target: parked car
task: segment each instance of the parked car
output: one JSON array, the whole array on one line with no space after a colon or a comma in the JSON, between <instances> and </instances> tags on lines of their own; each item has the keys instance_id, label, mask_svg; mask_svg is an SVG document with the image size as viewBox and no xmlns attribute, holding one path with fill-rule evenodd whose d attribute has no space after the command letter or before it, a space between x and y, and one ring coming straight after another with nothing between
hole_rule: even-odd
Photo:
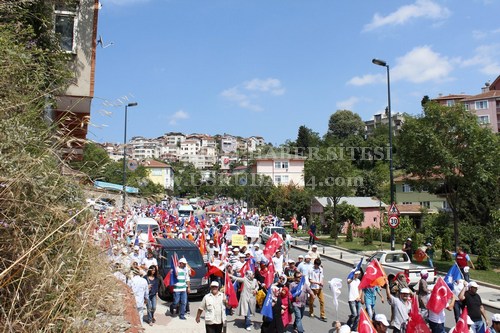
<instances>
[{"instance_id":1,"label":"parked car","mask_svg":"<svg viewBox=\"0 0 500 333\"><path fill-rule=\"evenodd\" d=\"M434 284L436 279L436 274L435 269L426 266L414 264L405 252L400 250L396 250L394 251L380 251L376 252L363 263L361 269L363 273L366 269L367 265L375 258L379 261L390 281L399 273L402 272L410 279L409 286L411 287L415 286L420 280L420 272L425 269L429 272L427 280L428 284Z\"/></svg>"},{"instance_id":2,"label":"parked car","mask_svg":"<svg viewBox=\"0 0 500 333\"><path fill-rule=\"evenodd\" d=\"M195 213L195 210L192 205L180 205L178 209L178 214L179 218L185 218L190 216L190 215Z\"/></svg>"},{"instance_id":3,"label":"parked car","mask_svg":"<svg viewBox=\"0 0 500 333\"><path fill-rule=\"evenodd\" d=\"M229 228L226 232L226 239L229 240L232 238L232 235L237 234L240 232L240 228L235 224L231 224L230 223Z\"/></svg>"},{"instance_id":4,"label":"parked car","mask_svg":"<svg viewBox=\"0 0 500 333\"><path fill-rule=\"evenodd\" d=\"M286 237L286 231L283 227L267 226L262 230L261 235L261 241L264 245L274 232L276 232L281 236L284 241Z\"/></svg>"},{"instance_id":5,"label":"parked car","mask_svg":"<svg viewBox=\"0 0 500 333\"><path fill-rule=\"evenodd\" d=\"M101 211L110 210L114 208L109 202L101 199L98 199L93 202L92 206L94 210Z\"/></svg>"},{"instance_id":6,"label":"parked car","mask_svg":"<svg viewBox=\"0 0 500 333\"><path fill-rule=\"evenodd\" d=\"M184 239L164 238L157 238L158 254L158 268L160 277L162 281L171 268L171 256L175 253L179 259L186 258L188 265L196 272L190 279L190 292L188 296L190 298L200 297L206 295L209 291L209 281L205 276L207 272L207 267L204 262L203 257L198 247L193 242ZM165 301L172 299L173 291L173 286L165 287L165 283L160 283L159 298Z\"/></svg>"}]
</instances>

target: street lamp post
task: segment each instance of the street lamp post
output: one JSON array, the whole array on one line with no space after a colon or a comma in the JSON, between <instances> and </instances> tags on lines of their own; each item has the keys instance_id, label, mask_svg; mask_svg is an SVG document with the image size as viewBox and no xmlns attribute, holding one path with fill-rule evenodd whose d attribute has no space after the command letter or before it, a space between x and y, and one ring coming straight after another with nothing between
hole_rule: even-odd
<instances>
[{"instance_id":1,"label":"street lamp post","mask_svg":"<svg viewBox=\"0 0 500 333\"><path fill-rule=\"evenodd\" d=\"M392 113L391 106L390 83L390 69L388 64L384 60L376 59L372 59L373 64L381 66L386 67L387 73L387 85L388 107L389 129L389 152L390 174L390 195L391 205L395 203L394 190L393 163L392 146L392 138L393 134L392 129ZM391 228L391 238L390 240L391 244L391 250L395 250L395 228Z\"/></svg>"},{"instance_id":2,"label":"street lamp post","mask_svg":"<svg viewBox=\"0 0 500 333\"><path fill-rule=\"evenodd\" d=\"M124 133L124 137L123 158L123 191L122 196L123 194L122 203L122 209L125 213L126 199L126 158L127 136L127 115L128 107L138 106L138 103L134 102L132 102L125 105L125 110Z\"/></svg>"}]
</instances>

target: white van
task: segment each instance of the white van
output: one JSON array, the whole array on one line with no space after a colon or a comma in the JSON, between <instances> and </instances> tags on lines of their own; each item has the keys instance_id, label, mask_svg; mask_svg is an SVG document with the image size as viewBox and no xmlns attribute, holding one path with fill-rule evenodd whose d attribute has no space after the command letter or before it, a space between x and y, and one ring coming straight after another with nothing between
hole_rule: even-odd
<instances>
[{"instance_id":1,"label":"white van","mask_svg":"<svg viewBox=\"0 0 500 333\"><path fill-rule=\"evenodd\" d=\"M146 243L148 242L148 229L151 229L152 232L158 232L159 230L159 226L157 222L157 221L152 218L146 217L139 217L136 221L135 231L136 235L139 235L139 241Z\"/></svg>"},{"instance_id":2,"label":"white van","mask_svg":"<svg viewBox=\"0 0 500 333\"><path fill-rule=\"evenodd\" d=\"M178 214L179 218L184 218L188 217L192 214L194 214L194 208L190 205L180 205L178 209Z\"/></svg>"}]
</instances>

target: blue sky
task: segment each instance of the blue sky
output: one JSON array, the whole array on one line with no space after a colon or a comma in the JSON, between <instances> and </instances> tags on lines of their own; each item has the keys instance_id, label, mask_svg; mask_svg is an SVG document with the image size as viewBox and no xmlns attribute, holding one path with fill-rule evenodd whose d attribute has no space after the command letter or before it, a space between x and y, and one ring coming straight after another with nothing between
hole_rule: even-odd
<instances>
[{"instance_id":1,"label":"blue sky","mask_svg":"<svg viewBox=\"0 0 500 333\"><path fill-rule=\"evenodd\" d=\"M298 127L303 124L323 135L326 131L330 115L339 109L349 109L359 114L364 121L383 111L387 104L386 68L372 64L372 58L384 59L390 65L392 112L420 113L420 100L425 94L431 97L457 93L478 94L485 82L494 80L500 73L500 0L380 0L374 1L338 0L101 0L98 29L106 47L97 49L95 93L88 138L100 142L123 142L124 104L135 101L139 105L128 110L128 138L135 136L156 137L171 131L214 134L228 133L246 137L258 134L273 144L296 139Z\"/></svg>"}]
</instances>

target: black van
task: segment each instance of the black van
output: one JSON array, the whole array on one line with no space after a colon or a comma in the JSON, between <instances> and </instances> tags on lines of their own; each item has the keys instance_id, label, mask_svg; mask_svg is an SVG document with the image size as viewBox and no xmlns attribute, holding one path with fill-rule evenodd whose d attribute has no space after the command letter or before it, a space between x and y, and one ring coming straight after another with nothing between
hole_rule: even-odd
<instances>
[{"instance_id":1,"label":"black van","mask_svg":"<svg viewBox=\"0 0 500 333\"><path fill-rule=\"evenodd\" d=\"M190 291L189 298L206 295L209 291L209 283L208 278L203 277L207 274L207 267L204 262L203 257L197 246L191 241L183 239L157 238L157 242L159 246L158 260L159 274L162 281L171 268L170 264L171 258L175 251L179 259L185 257L190 267L195 270L195 275L190 277ZM159 298L165 301L172 299L173 291L173 286L166 287L162 282L159 291Z\"/></svg>"}]
</instances>

